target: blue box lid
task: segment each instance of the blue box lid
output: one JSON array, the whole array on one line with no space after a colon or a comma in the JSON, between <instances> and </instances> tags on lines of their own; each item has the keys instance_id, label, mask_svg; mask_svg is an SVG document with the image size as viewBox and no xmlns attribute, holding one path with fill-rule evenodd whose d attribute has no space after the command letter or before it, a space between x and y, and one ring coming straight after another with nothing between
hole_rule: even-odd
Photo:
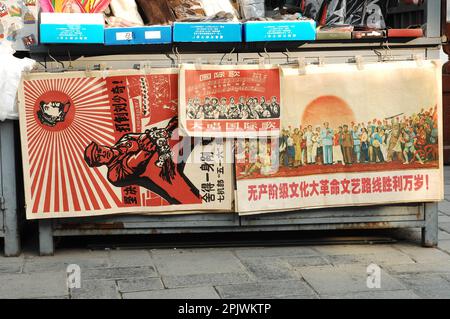
<instances>
[{"instance_id":1,"label":"blue box lid","mask_svg":"<svg viewBox=\"0 0 450 319\"><path fill-rule=\"evenodd\" d=\"M173 28L173 38L174 42L242 42L242 24L233 22L219 23L221 22L198 22L194 23L180 22L175 22Z\"/></svg>"},{"instance_id":2,"label":"blue box lid","mask_svg":"<svg viewBox=\"0 0 450 319\"><path fill-rule=\"evenodd\" d=\"M301 41L316 40L316 22L312 20L301 20L299 21L256 21L246 22L244 25L245 40L249 42L268 41Z\"/></svg>"}]
</instances>

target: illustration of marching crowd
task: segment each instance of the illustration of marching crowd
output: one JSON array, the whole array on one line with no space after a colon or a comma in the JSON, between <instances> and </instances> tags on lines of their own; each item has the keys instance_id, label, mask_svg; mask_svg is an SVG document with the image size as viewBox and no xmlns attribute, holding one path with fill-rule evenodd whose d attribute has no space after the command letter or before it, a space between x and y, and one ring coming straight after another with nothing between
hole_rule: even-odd
<instances>
[{"instance_id":1,"label":"illustration of marching crowd","mask_svg":"<svg viewBox=\"0 0 450 319\"><path fill-rule=\"evenodd\" d=\"M230 97L229 101L224 97L219 100L217 97L205 97L202 104L200 98L190 99L187 106L187 117L190 119L261 119L280 118L280 105L276 97L272 97L269 102L264 96L259 98L254 97L246 98L241 96L237 102L234 97Z\"/></svg>"},{"instance_id":2,"label":"illustration of marching crowd","mask_svg":"<svg viewBox=\"0 0 450 319\"><path fill-rule=\"evenodd\" d=\"M427 162L438 161L438 122L437 107L432 107L427 110L422 109L419 113L408 116L402 114L388 119L380 120L375 119L366 123L357 123L345 124L336 128L331 128L328 122L314 128L310 125L296 128L290 127L282 129L278 144L279 151L274 151L274 141L257 141L247 140L241 148L242 152L237 151L237 162L243 164L241 175L249 175L256 172L266 176L277 172L279 167L295 168L303 166L318 165L336 165L351 166L355 164L372 164L396 162L405 164L418 163L422 165Z\"/></svg>"}]
</instances>

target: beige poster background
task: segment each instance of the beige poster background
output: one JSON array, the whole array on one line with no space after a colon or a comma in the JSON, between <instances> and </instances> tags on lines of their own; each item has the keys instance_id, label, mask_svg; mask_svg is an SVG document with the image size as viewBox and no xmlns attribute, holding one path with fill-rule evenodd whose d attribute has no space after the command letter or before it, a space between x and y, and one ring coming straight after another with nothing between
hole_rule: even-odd
<instances>
[{"instance_id":1,"label":"beige poster background","mask_svg":"<svg viewBox=\"0 0 450 319\"><path fill-rule=\"evenodd\" d=\"M408 202L438 201L443 199L442 140L442 109L441 64L437 61L398 62L367 64L360 71L355 65L345 64L318 66L307 66L305 75L295 68L284 68L282 74L282 86L283 108L280 140L273 140L257 143L247 141L236 165L237 191L237 207L241 215L287 209L381 204ZM355 150L354 140L361 140L361 133L351 140L347 132L344 138L340 138L339 128L346 125L348 131L363 132L367 128L367 156L360 143L358 157ZM332 144L328 151L332 159L331 163L326 158L321 132L329 134L328 143ZM270 151L270 144L277 146ZM324 127L327 121L329 131Z\"/></svg>"},{"instance_id":2,"label":"beige poster background","mask_svg":"<svg viewBox=\"0 0 450 319\"><path fill-rule=\"evenodd\" d=\"M233 198L232 185L232 165L224 161L228 149L225 144L212 142L202 147L202 142L180 137L178 133L178 69L153 69L140 71L133 70L81 72L66 72L62 74L34 73L25 75L19 92L21 133L27 214L27 219L77 217L86 217L118 213L167 214L209 211L231 211ZM182 153L185 159L181 161Z\"/></svg>"}]
</instances>

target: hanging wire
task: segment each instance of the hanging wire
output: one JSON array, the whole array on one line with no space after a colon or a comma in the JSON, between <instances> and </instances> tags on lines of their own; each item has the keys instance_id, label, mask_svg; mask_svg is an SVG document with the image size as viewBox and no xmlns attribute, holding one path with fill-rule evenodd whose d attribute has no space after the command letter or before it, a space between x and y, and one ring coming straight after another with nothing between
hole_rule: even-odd
<instances>
[{"instance_id":1,"label":"hanging wire","mask_svg":"<svg viewBox=\"0 0 450 319\"><path fill-rule=\"evenodd\" d=\"M50 54L50 50L48 50L48 55L52 60L61 65L64 70L65 68L65 66L63 62L56 59Z\"/></svg>"},{"instance_id":2,"label":"hanging wire","mask_svg":"<svg viewBox=\"0 0 450 319\"><path fill-rule=\"evenodd\" d=\"M220 60L220 63L219 63L221 66L224 59L227 55L230 55L234 53L235 49L233 46L233 50L232 48L231 52L227 53L224 54Z\"/></svg>"}]
</instances>

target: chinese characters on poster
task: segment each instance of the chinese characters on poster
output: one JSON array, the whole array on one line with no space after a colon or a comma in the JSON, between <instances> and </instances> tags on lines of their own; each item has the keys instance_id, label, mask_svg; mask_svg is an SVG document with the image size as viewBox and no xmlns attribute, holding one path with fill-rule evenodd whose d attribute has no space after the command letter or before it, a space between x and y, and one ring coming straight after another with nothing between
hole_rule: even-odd
<instances>
[{"instance_id":1,"label":"chinese characters on poster","mask_svg":"<svg viewBox=\"0 0 450 319\"><path fill-rule=\"evenodd\" d=\"M223 143L211 141L207 143L178 135L178 70L163 69L148 73L136 71L112 71L105 77L104 73L94 72L88 78L84 72L70 72L62 74L29 74L23 82L19 98L21 102L21 129L25 180L27 211L27 218L83 217L116 213L163 213L208 210L230 211L232 198L231 173L231 164L225 162L224 156L226 148Z\"/></svg>"},{"instance_id":2,"label":"chinese characters on poster","mask_svg":"<svg viewBox=\"0 0 450 319\"><path fill-rule=\"evenodd\" d=\"M404 62L368 64L361 71L354 65L308 66L306 75L299 75L298 69L290 68L282 69L282 94L283 102L280 138L238 140L236 146L237 207L240 214L289 209L432 201L439 201L443 198L442 173L441 103L440 64L428 60L421 65L415 62Z\"/></svg>"},{"instance_id":3,"label":"chinese characters on poster","mask_svg":"<svg viewBox=\"0 0 450 319\"><path fill-rule=\"evenodd\" d=\"M180 69L180 123L183 130L190 136L221 137L234 137L279 136L281 107L279 67L275 66L242 65L238 66L226 65L208 65L198 66L191 64L183 64Z\"/></svg>"},{"instance_id":4,"label":"chinese characters on poster","mask_svg":"<svg viewBox=\"0 0 450 319\"><path fill-rule=\"evenodd\" d=\"M27 218L84 217L115 213L164 214L211 212L250 214L312 208L440 201L443 195L442 144L442 101L439 63L434 61L365 64L362 69L350 64L341 64L320 66L308 65L303 73L296 68L253 65L241 66L184 65L179 69L163 69L115 71L69 72L60 74L36 73L26 75L19 93L22 146L26 195Z\"/></svg>"}]
</instances>

